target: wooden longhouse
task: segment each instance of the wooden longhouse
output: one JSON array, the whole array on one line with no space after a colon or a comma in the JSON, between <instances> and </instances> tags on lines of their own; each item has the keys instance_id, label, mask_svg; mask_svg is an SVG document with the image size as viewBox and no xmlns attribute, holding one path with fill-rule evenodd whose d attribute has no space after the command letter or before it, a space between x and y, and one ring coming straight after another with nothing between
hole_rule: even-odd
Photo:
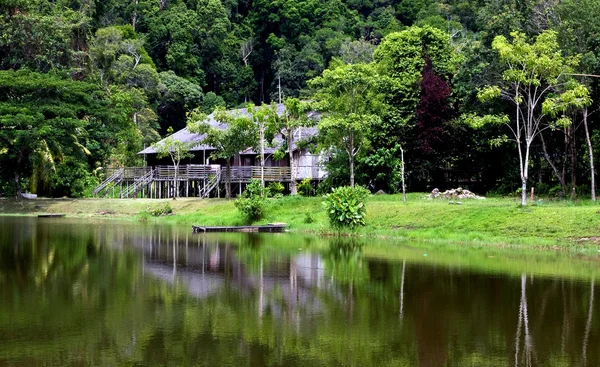
<instances>
[{"instance_id":1,"label":"wooden longhouse","mask_svg":"<svg viewBox=\"0 0 600 367\"><path fill-rule=\"evenodd\" d=\"M226 163L224 159L211 159L214 148L202 143L206 135L191 133L185 128L172 135L173 139L194 144L191 150L194 156L181 161L176 174L175 169L170 158L158 158L156 150L151 146L137 153L145 157L146 167L133 167L111 168L106 170L106 178L94 191L94 195L98 197L143 198L168 198L173 196L173 190L177 190L180 197L220 197L224 192ZM280 136L276 136L273 145L265 147L265 158L264 177L266 182L279 182L288 187L291 180L291 171L289 154L294 154L297 182L308 178L315 184L324 179L326 175L321 157L311 153L308 149L293 145L286 153L282 159L276 160L272 154L281 147L285 140ZM232 157L230 174L233 193L241 193L248 182L253 178L261 179L260 154L248 148ZM317 128L312 127L297 129L294 141L299 142L309 140L317 136ZM227 127L214 119L212 114L206 118L211 126L223 129ZM240 115L249 115L246 109L231 110L230 113ZM278 104L277 109L280 116L284 111L284 104ZM174 183L177 175L177 184Z\"/></svg>"}]
</instances>

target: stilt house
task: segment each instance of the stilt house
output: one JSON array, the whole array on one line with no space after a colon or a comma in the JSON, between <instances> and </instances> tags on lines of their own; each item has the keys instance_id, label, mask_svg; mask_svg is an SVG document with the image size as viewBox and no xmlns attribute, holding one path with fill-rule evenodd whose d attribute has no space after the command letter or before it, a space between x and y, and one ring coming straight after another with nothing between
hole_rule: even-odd
<instances>
[{"instance_id":1,"label":"stilt house","mask_svg":"<svg viewBox=\"0 0 600 367\"><path fill-rule=\"evenodd\" d=\"M95 189L94 195L100 197L109 196L125 198L143 197L152 198L163 198L172 197L175 189L180 197L219 197L223 191L226 161L222 159L212 159L211 155L216 149L203 143L205 135L192 133L185 128L171 135L175 140L191 144L192 157L181 160L175 176L175 167L169 157L159 158L155 147L149 147L137 153L145 157L146 167L128 167L108 169L105 180ZM267 144L265 148L265 158L264 177L266 182L281 182L287 189L291 179L290 154L294 154L297 181L309 179L315 184L324 179L326 175L321 157L298 144L288 147L282 159L277 159L273 154L285 144L281 135L275 137L273 144ZM261 179L260 154L249 147L234 156L231 161L231 181L233 193L241 193L248 182L253 178ZM299 143L315 138L317 134L317 127L298 128L293 140ZM212 114L207 117L207 121L211 126L222 129L228 128L214 119ZM249 115L246 108L228 111L230 113L238 116ZM283 104L276 105L278 114L282 116L285 108ZM311 112L309 118L317 118L317 113Z\"/></svg>"}]
</instances>

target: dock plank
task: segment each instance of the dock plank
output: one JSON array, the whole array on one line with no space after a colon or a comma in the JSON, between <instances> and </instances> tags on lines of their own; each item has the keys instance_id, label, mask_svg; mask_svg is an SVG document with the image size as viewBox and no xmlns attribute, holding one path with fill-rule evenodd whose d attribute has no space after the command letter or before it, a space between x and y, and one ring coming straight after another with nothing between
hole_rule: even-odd
<instances>
[{"instance_id":1,"label":"dock plank","mask_svg":"<svg viewBox=\"0 0 600 367\"><path fill-rule=\"evenodd\" d=\"M258 233L280 233L285 231L286 224L268 224L270 225L254 226L199 226L193 225L192 229L194 233L221 232L235 232Z\"/></svg>"}]
</instances>

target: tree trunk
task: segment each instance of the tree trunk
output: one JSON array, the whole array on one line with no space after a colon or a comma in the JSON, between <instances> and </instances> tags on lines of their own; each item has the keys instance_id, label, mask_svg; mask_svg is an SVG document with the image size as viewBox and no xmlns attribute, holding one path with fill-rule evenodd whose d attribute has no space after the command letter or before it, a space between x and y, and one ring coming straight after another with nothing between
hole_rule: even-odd
<instances>
[{"instance_id":1,"label":"tree trunk","mask_svg":"<svg viewBox=\"0 0 600 367\"><path fill-rule=\"evenodd\" d=\"M17 173L14 174L15 193L16 198L19 198L21 192L20 181L20 175Z\"/></svg>"},{"instance_id":2,"label":"tree trunk","mask_svg":"<svg viewBox=\"0 0 600 367\"><path fill-rule=\"evenodd\" d=\"M174 180L173 197L172 195L173 200L176 200L177 194L177 179L178 165L179 164L175 165Z\"/></svg>"},{"instance_id":3,"label":"tree trunk","mask_svg":"<svg viewBox=\"0 0 600 367\"><path fill-rule=\"evenodd\" d=\"M226 169L226 197L227 199L231 199L231 164L229 159L227 160Z\"/></svg>"},{"instance_id":4,"label":"tree trunk","mask_svg":"<svg viewBox=\"0 0 600 367\"><path fill-rule=\"evenodd\" d=\"M521 159L521 176L522 184L521 203L522 207L527 205L527 188L528 168L529 156L530 146L528 142L526 142L525 153L525 157ZM520 153L521 155L521 150Z\"/></svg>"},{"instance_id":5,"label":"tree trunk","mask_svg":"<svg viewBox=\"0 0 600 367\"><path fill-rule=\"evenodd\" d=\"M350 186L354 188L354 143L353 145L354 139L353 132L351 132L350 135L350 148L348 151L349 156L350 180Z\"/></svg>"},{"instance_id":6,"label":"tree trunk","mask_svg":"<svg viewBox=\"0 0 600 367\"><path fill-rule=\"evenodd\" d=\"M401 157L401 176L402 184L403 202L405 203L407 202L406 198L405 181L405 169L404 154L403 149L400 145Z\"/></svg>"},{"instance_id":7,"label":"tree trunk","mask_svg":"<svg viewBox=\"0 0 600 367\"><path fill-rule=\"evenodd\" d=\"M139 2L139 0L135 0L135 5L134 10L132 16L132 26L134 31L136 30L137 16L137 10Z\"/></svg>"},{"instance_id":8,"label":"tree trunk","mask_svg":"<svg viewBox=\"0 0 600 367\"><path fill-rule=\"evenodd\" d=\"M593 148L590 137L587 120L588 116L588 111L586 108L583 113L584 113L583 120L586 137L588 148L589 160L590 164L591 186L591 199L596 202L595 183L595 174L594 169L593 152Z\"/></svg>"},{"instance_id":9,"label":"tree trunk","mask_svg":"<svg viewBox=\"0 0 600 367\"><path fill-rule=\"evenodd\" d=\"M576 149L575 128L573 123L568 129L569 135L570 156L571 160L571 169L570 196L571 200L575 200L576 196L576 177L577 155Z\"/></svg>"},{"instance_id":10,"label":"tree trunk","mask_svg":"<svg viewBox=\"0 0 600 367\"><path fill-rule=\"evenodd\" d=\"M262 195L264 196L265 181L264 177L265 157L265 152L264 131L265 129L264 122L260 122L260 155L261 171L261 175Z\"/></svg>"},{"instance_id":11,"label":"tree trunk","mask_svg":"<svg viewBox=\"0 0 600 367\"><path fill-rule=\"evenodd\" d=\"M293 134L294 130L290 129L288 132L288 142L289 156L291 172L290 175L290 195L297 195L297 185L296 180L297 174L295 164L295 160L293 152L293 145L294 143L293 138Z\"/></svg>"}]
</instances>

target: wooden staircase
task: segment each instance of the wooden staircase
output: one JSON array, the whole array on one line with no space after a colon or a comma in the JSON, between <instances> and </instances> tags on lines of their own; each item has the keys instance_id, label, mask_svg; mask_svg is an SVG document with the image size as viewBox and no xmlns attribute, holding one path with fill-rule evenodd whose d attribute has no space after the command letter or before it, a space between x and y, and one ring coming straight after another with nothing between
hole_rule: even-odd
<instances>
[{"instance_id":1,"label":"wooden staircase","mask_svg":"<svg viewBox=\"0 0 600 367\"><path fill-rule=\"evenodd\" d=\"M94 189L93 194L94 197L106 197L112 188L113 188L121 182L123 178L123 173L124 169L120 168L113 172L113 173Z\"/></svg>"}]
</instances>

